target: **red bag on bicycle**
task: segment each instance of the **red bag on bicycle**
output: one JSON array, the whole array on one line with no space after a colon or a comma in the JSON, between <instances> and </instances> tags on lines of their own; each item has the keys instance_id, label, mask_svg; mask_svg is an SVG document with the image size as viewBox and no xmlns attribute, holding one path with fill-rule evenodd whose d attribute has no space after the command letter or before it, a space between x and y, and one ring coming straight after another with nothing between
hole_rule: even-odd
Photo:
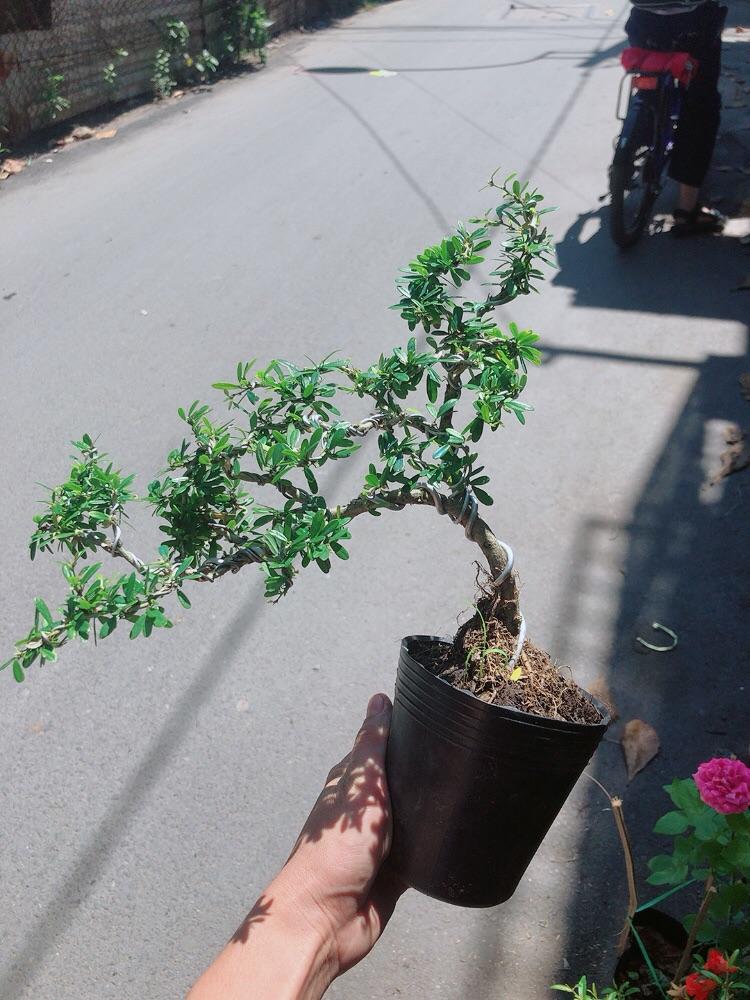
<instances>
[{"instance_id":1,"label":"red bag on bicycle","mask_svg":"<svg viewBox=\"0 0 750 1000\"><path fill-rule=\"evenodd\" d=\"M682 86L687 86L695 76L698 70L699 62L693 56L686 52L664 52L634 47L628 47L621 53L621 63L626 72L638 72L648 74L670 73Z\"/></svg>"}]
</instances>

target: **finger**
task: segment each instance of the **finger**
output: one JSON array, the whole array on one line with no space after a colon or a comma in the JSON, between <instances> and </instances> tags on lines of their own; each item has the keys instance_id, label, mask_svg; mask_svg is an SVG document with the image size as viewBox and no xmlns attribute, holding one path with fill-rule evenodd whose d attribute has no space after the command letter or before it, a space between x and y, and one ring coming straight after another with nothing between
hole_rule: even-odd
<instances>
[{"instance_id":1,"label":"finger","mask_svg":"<svg viewBox=\"0 0 750 1000\"><path fill-rule=\"evenodd\" d=\"M326 788L332 784L337 783L345 772L349 764L351 756L351 752L349 752L343 759L331 768L326 779L324 788Z\"/></svg>"},{"instance_id":2,"label":"finger","mask_svg":"<svg viewBox=\"0 0 750 1000\"><path fill-rule=\"evenodd\" d=\"M366 717L358 733L350 755L349 772L354 771L372 762L384 766L385 755L392 710L391 700L384 694L380 693L373 696L368 703Z\"/></svg>"}]
</instances>

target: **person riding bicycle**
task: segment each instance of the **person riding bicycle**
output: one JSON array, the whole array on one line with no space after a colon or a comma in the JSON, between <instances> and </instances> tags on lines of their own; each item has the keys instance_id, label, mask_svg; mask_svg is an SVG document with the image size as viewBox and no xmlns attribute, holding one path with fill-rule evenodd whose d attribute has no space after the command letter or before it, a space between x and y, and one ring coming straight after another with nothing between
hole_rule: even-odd
<instances>
[{"instance_id":1,"label":"person riding bicycle","mask_svg":"<svg viewBox=\"0 0 750 1000\"><path fill-rule=\"evenodd\" d=\"M631 46L660 51L687 51L699 64L697 73L686 92L668 175L679 184L678 203L673 213L674 219L673 233L677 236L716 232L721 230L725 220L719 212L701 204L699 200L700 189L710 166L720 121L721 99L718 86L721 69L721 34L728 9L713 0L631 0L632 10L625 28Z\"/></svg>"}]
</instances>

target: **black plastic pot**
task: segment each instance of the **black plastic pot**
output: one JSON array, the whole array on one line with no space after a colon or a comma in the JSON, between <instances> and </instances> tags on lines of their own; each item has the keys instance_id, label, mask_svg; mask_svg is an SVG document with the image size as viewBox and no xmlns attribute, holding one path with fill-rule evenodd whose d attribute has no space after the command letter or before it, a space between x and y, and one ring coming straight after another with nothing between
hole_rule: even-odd
<instances>
[{"instance_id":1,"label":"black plastic pot","mask_svg":"<svg viewBox=\"0 0 750 1000\"><path fill-rule=\"evenodd\" d=\"M393 813L394 833L389 865L411 886L432 897L464 906L487 907L503 902L511 896L552 823L606 731L610 719L605 707L591 697L603 718L602 724L586 725L545 719L510 708L490 705L436 677L412 656L416 643L447 641L430 636L411 636L402 641L387 758L387 773Z\"/></svg>"}]
</instances>

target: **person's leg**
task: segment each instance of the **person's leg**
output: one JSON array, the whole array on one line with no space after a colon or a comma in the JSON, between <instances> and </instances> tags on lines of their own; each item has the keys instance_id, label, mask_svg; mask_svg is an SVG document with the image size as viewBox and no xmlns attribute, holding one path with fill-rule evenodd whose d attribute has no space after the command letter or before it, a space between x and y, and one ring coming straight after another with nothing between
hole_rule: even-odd
<instances>
[{"instance_id":1,"label":"person's leg","mask_svg":"<svg viewBox=\"0 0 750 1000\"><path fill-rule=\"evenodd\" d=\"M721 228L723 220L719 213L701 208L699 204L700 189L710 166L720 122L721 101L718 86L721 58L721 28L726 10L713 4L708 4L681 18L680 30L674 40L699 61L699 71L686 92L669 173L679 184L678 202L675 211L675 235L686 235L692 232L716 231Z\"/></svg>"},{"instance_id":2,"label":"person's leg","mask_svg":"<svg viewBox=\"0 0 750 1000\"><path fill-rule=\"evenodd\" d=\"M678 212L683 213L688 215L694 212L697 208L700 190L699 186L690 185L683 183L679 183L677 204L676 208Z\"/></svg>"}]
</instances>

